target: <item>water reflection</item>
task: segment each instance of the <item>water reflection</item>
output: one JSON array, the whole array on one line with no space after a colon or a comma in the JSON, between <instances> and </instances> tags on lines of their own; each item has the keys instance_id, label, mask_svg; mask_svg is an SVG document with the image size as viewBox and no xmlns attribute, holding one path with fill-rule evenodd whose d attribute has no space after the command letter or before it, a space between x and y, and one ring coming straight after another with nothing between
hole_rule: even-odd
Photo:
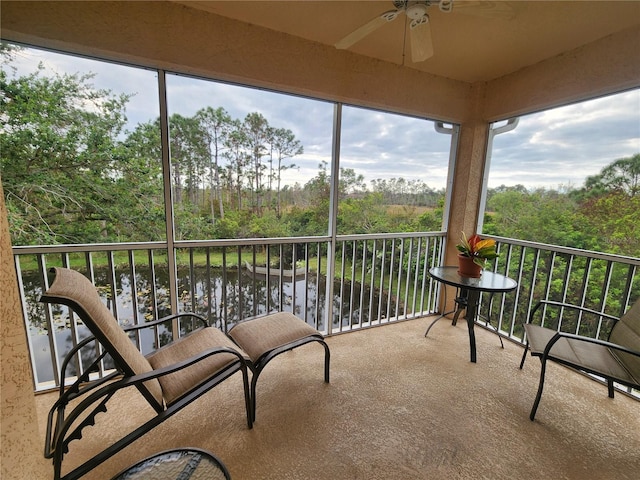
<instances>
[{"instance_id":1,"label":"water reflection","mask_svg":"<svg viewBox=\"0 0 640 480\"><path fill-rule=\"evenodd\" d=\"M184 312L195 312L207 318L209 324L224 330L243 319L279 310L291 312L321 331L326 331L326 277L307 272L295 277L253 273L245 269L240 271L201 267L178 272L179 311ZM150 321L170 314L169 277L166 267L157 266L153 272L148 268L137 268L134 283L128 270L115 270L115 292L112 292L108 269L94 269L94 276L98 291L106 304L123 325ZM405 313L387 292L380 292L358 283L334 282L332 327L349 327ZM51 355L52 346L47 334L49 330L43 304L38 301L43 289L36 274L23 276L27 313L29 321L29 336L38 383L52 381L54 377ZM78 342L89 335L88 329L71 316L65 306L54 306L52 310L52 327L60 361L73 345L73 335ZM145 355L169 340L171 334L161 327L156 333L148 329L138 337L133 337ZM182 334L191 331L199 325L190 321L181 324ZM83 368L90 364L92 353L88 350L82 357ZM72 365L70 373L75 374L78 365Z\"/></svg>"}]
</instances>

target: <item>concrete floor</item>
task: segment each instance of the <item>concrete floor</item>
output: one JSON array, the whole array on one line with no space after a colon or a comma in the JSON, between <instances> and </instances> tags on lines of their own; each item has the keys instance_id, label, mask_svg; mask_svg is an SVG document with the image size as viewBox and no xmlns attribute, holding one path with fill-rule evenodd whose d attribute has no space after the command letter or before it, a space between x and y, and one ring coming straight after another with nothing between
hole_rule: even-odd
<instances>
[{"instance_id":1,"label":"concrete floor","mask_svg":"<svg viewBox=\"0 0 640 480\"><path fill-rule=\"evenodd\" d=\"M503 350L496 336L477 327L478 364L469 363L468 337L464 321L453 327L444 318L423 338L431 317L331 337L327 340L332 352L331 384L323 383L323 349L317 344L310 344L276 358L264 371L258 383L257 420L252 430L247 430L240 375L231 378L90 473L86 479L108 479L124 467L154 453L170 448L192 446L212 451L226 464L234 480L281 479L384 480L407 479L636 479L640 468L640 403L621 394L609 400L604 386L557 365L549 366L545 390L535 423L527 418L537 389L540 361L529 356L522 372L518 367L523 348L507 341ZM115 441L118 435L152 413L140 395L134 392L113 399L108 413L98 415L96 427L86 428L84 438L71 444L63 471L98 451L100 446ZM47 410L56 398L55 394L38 395L43 439Z\"/></svg>"}]
</instances>

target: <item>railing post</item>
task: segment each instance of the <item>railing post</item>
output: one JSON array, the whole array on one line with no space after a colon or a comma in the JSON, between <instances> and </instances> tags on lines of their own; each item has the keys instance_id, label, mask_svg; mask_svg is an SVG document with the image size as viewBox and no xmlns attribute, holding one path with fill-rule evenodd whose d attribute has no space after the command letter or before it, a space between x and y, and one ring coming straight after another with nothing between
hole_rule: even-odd
<instances>
[{"instance_id":1,"label":"railing post","mask_svg":"<svg viewBox=\"0 0 640 480\"><path fill-rule=\"evenodd\" d=\"M327 334L330 335L332 331L333 307L333 281L335 274L335 256L337 229L337 214L339 198L339 171L340 139L342 111L342 103L335 103L334 109L332 151L330 185L329 228L328 234L330 238L327 245L326 303L325 303ZM321 252L318 248L318 258Z\"/></svg>"},{"instance_id":2,"label":"railing post","mask_svg":"<svg viewBox=\"0 0 640 480\"><path fill-rule=\"evenodd\" d=\"M166 88L166 72L163 70L158 70L158 81L160 116L160 128L162 160L164 201L165 211L167 255L171 312L174 314L178 313L178 305L177 272L175 244L175 225L171 179L170 144ZM178 320L174 320L172 327L174 334L179 331Z\"/></svg>"}]
</instances>

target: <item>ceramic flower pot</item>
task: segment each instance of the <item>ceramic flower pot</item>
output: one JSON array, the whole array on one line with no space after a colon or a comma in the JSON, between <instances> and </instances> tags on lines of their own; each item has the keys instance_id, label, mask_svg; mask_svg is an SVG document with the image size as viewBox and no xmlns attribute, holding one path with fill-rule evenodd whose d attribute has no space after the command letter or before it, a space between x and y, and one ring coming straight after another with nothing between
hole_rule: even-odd
<instances>
[{"instance_id":1,"label":"ceramic flower pot","mask_svg":"<svg viewBox=\"0 0 640 480\"><path fill-rule=\"evenodd\" d=\"M474 278L479 278L481 275L482 268L474 262L472 257L463 256L458 254L459 268L458 272L460 276L464 276Z\"/></svg>"}]
</instances>

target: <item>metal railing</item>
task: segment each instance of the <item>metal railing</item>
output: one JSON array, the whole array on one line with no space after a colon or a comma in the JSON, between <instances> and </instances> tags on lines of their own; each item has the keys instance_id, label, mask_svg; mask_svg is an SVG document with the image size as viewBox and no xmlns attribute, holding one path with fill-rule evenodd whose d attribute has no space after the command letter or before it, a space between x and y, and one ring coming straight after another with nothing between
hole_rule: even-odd
<instances>
[{"instance_id":1,"label":"metal railing","mask_svg":"<svg viewBox=\"0 0 640 480\"><path fill-rule=\"evenodd\" d=\"M497 310L496 318L499 332L509 338L522 341L523 331L522 322L528 318L535 303L542 299L550 299L585 307L619 317L626 311L633 302L640 298L640 259L636 258L498 237L493 237L497 242L497 248L500 255L493 265L493 270L515 279L519 283L515 293L502 296L498 301L489 302L489 298L484 298L480 308L491 315ZM572 333L585 333L577 330ZM601 332L602 336L608 332Z\"/></svg>"},{"instance_id":2,"label":"metal railing","mask_svg":"<svg viewBox=\"0 0 640 480\"><path fill-rule=\"evenodd\" d=\"M327 335L420 317L436 312L438 299L437 285L428 276L428 268L442 262L445 238L444 232L336 236L334 248L330 237L313 237L175 242L175 251L169 251L165 242L15 247L14 252L36 390L45 390L60 385L60 365L66 353L90 333L82 323L66 306L39 303L40 296L49 286L48 270L54 266L69 267L84 273L95 285L108 308L121 325L136 324L157 319L174 312L195 312L207 318L209 323L225 331L239 320L276 311L290 311ZM171 330L185 333L194 325L173 323L150 334L132 338L145 355L162 344ZM73 373L79 374L87 362L77 357ZM111 365L103 364L102 370L107 371ZM176 264L175 273L168 267Z\"/></svg>"},{"instance_id":3,"label":"metal railing","mask_svg":"<svg viewBox=\"0 0 640 480\"><path fill-rule=\"evenodd\" d=\"M119 322L124 325L154 320L174 312L196 312L206 317L211 324L225 331L241 319L276 311L290 311L328 335L434 314L440 305L440 287L428 277L428 268L443 263L445 232L337 236L334 249L330 237L192 241L176 242L176 252L169 252L164 242L24 247L14 247L14 253L27 329L36 391L60 385L59 369L64 353L88 335L87 329L66 307L46 305L37 300L48 286L47 269L52 266L71 267L84 273L93 281L105 302ZM640 259L504 238L494 236L500 255L491 268L516 280L519 287L513 292L493 296L481 295L478 323L513 342L524 343L522 325L539 299L547 298L585 307L619 317L640 295ZM167 329L133 339L144 354L160 346L169 330L188 331L194 326L171 324ZM607 338L607 329L585 330L585 322L567 317L555 319L571 332ZM176 263L176 272L172 276L168 266ZM176 262L168 262L168 254L175 254ZM83 360L77 359L77 370L82 370Z\"/></svg>"}]
</instances>

